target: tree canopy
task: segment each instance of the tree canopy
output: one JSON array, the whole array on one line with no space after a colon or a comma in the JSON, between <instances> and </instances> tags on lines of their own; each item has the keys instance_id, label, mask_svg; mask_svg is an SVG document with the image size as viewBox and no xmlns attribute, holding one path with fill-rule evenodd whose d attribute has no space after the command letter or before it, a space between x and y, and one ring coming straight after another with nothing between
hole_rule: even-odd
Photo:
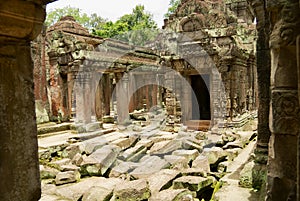
<instances>
[{"instance_id":1,"label":"tree canopy","mask_svg":"<svg viewBox=\"0 0 300 201\"><path fill-rule=\"evenodd\" d=\"M58 8L51 11L47 13L46 24L49 26L55 23L62 17L68 15L73 16L76 21L89 30L92 34L97 35L104 38L114 38L128 42L135 45L144 45L144 43L153 39L158 31L157 25L153 19L152 14L146 11L143 5L137 5L130 14L126 14L121 17L115 22L109 21L95 14L88 15L84 13L78 8L74 8L69 6L62 8Z\"/></svg>"},{"instance_id":2,"label":"tree canopy","mask_svg":"<svg viewBox=\"0 0 300 201\"><path fill-rule=\"evenodd\" d=\"M139 45L144 45L144 43L154 38L156 34L157 30L157 25L153 19L152 14L146 12L143 5L138 5L133 9L131 14L126 14L121 17L115 22L110 21L105 23L100 29L95 29L94 34L103 37L110 38L114 38L128 42L132 44Z\"/></svg>"},{"instance_id":3,"label":"tree canopy","mask_svg":"<svg viewBox=\"0 0 300 201\"><path fill-rule=\"evenodd\" d=\"M181 0L170 0L169 7L167 13L163 16L167 18L172 14L174 14L178 6L181 2Z\"/></svg>"},{"instance_id":4,"label":"tree canopy","mask_svg":"<svg viewBox=\"0 0 300 201\"><path fill-rule=\"evenodd\" d=\"M82 12L79 8L76 8L68 6L67 7L61 8L57 8L47 13L47 15L45 23L48 26L50 26L57 22L61 17L69 15L74 17L75 20L90 31L91 33L93 29L100 29L100 28L107 20L99 16L95 13L94 13L90 15L87 14Z\"/></svg>"}]
</instances>

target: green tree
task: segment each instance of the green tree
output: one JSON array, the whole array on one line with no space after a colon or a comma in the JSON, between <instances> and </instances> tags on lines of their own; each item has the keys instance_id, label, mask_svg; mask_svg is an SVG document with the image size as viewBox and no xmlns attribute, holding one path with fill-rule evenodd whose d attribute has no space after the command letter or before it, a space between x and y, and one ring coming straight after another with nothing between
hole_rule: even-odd
<instances>
[{"instance_id":1,"label":"green tree","mask_svg":"<svg viewBox=\"0 0 300 201\"><path fill-rule=\"evenodd\" d=\"M126 14L119 18L115 23L111 22L107 22L103 25L102 25L100 29L96 29L93 33L96 35L107 38L114 38L128 42L135 45L144 45L148 41L153 40L156 35L157 31L158 33L157 25L153 19L152 14L146 12L143 5L138 5L133 9L131 14Z\"/></svg>"},{"instance_id":2,"label":"green tree","mask_svg":"<svg viewBox=\"0 0 300 201\"><path fill-rule=\"evenodd\" d=\"M102 26L107 20L99 16L95 13L94 13L89 16L88 14L84 13L78 8L67 6L68 7L61 8L57 8L48 12L47 15L45 23L48 26L50 26L57 22L61 17L69 15L74 17L76 21L86 28L91 32L95 29L100 29Z\"/></svg>"},{"instance_id":3,"label":"green tree","mask_svg":"<svg viewBox=\"0 0 300 201\"><path fill-rule=\"evenodd\" d=\"M167 18L172 14L174 14L177 8L181 2L181 0L170 0L169 7L167 13L163 16Z\"/></svg>"}]
</instances>

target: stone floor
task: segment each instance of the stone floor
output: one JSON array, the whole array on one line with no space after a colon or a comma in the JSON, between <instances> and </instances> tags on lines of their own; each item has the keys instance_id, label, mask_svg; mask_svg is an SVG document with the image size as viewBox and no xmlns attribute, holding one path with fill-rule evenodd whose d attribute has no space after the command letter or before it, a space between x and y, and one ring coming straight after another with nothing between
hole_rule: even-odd
<instances>
[{"instance_id":1,"label":"stone floor","mask_svg":"<svg viewBox=\"0 0 300 201\"><path fill-rule=\"evenodd\" d=\"M158 201L162 200L167 201L210 200L212 195L215 200L225 201L230 200L254 200L256 194L251 189L241 188L238 184L241 170L249 158L255 144L255 133L256 128L254 119L247 127L236 129L219 129L218 133L187 130L184 126L176 133L161 131L161 122L159 117L152 117L147 125L142 127L140 123L136 123L127 127L118 127L114 124L103 124L104 128L86 133L77 133L71 130L60 131L39 136L39 150L42 185L42 194L41 201L68 200L98 201L115 200L134 201L143 200ZM217 193L213 193L220 185L224 184Z\"/></svg>"}]
</instances>

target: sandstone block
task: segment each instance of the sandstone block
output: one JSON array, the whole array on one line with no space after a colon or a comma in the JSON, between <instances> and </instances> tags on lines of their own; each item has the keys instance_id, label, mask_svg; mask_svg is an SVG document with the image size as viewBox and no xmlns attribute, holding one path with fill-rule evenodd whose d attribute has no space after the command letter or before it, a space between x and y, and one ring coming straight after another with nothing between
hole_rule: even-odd
<instances>
[{"instance_id":1,"label":"sandstone block","mask_svg":"<svg viewBox=\"0 0 300 201\"><path fill-rule=\"evenodd\" d=\"M189 163L188 159L183 156L170 155L166 155L165 154L164 159L171 164L172 169L176 169L180 170L186 168L190 167L189 166L188 162Z\"/></svg>"},{"instance_id":2,"label":"sandstone block","mask_svg":"<svg viewBox=\"0 0 300 201\"><path fill-rule=\"evenodd\" d=\"M178 178L173 181L173 188L176 189L180 189L184 188L188 189L192 191L197 191L197 192L204 188L209 186L213 184L213 180L212 177L204 178L205 177L195 176L183 176L179 178Z\"/></svg>"},{"instance_id":3,"label":"sandstone block","mask_svg":"<svg viewBox=\"0 0 300 201\"><path fill-rule=\"evenodd\" d=\"M150 197L149 201L194 201L195 196L196 198L196 193L194 192L192 192L186 189L166 189L168 190L164 190Z\"/></svg>"},{"instance_id":4,"label":"sandstone block","mask_svg":"<svg viewBox=\"0 0 300 201\"><path fill-rule=\"evenodd\" d=\"M70 183L76 182L80 180L80 176L81 176L79 172L77 171L68 171L66 172L61 172L56 175L55 182L56 185L60 185Z\"/></svg>"},{"instance_id":5,"label":"sandstone block","mask_svg":"<svg viewBox=\"0 0 300 201\"><path fill-rule=\"evenodd\" d=\"M145 200L149 199L149 198L151 194L147 181L143 179L139 180L129 181L123 183L122 185L118 185L114 190L114 194L111 200L114 201L138 201Z\"/></svg>"},{"instance_id":6,"label":"sandstone block","mask_svg":"<svg viewBox=\"0 0 300 201\"><path fill-rule=\"evenodd\" d=\"M85 175L87 174L93 176L91 175L99 176L105 174L105 173L115 161L120 151L120 147L113 145L107 145L97 150L89 156L83 160L82 164L81 165L81 172L84 176Z\"/></svg>"},{"instance_id":7,"label":"sandstone block","mask_svg":"<svg viewBox=\"0 0 300 201\"><path fill-rule=\"evenodd\" d=\"M151 195L153 195L157 193L162 190L169 188L171 185L172 187L172 181L181 174L180 173L180 172L176 170L164 169L154 174L147 178L148 184L149 182L149 187L151 191Z\"/></svg>"},{"instance_id":8,"label":"sandstone block","mask_svg":"<svg viewBox=\"0 0 300 201\"><path fill-rule=\"evenodd\" d=\"M181 156L185 157L187 160L191 161L195 159L200 154L198 150L194 149L195 150L177 150L172 153L172 155Z\"/></svg>"},{"instance_id":9,"label":"sandstone block","mask_svg":"<svg viewBox=\"0 0 300 201\"><path fill-rule=\"evenodd\" d=\"M167 154L179 149L181 149L182 145L182 141L180 140L165 140L167 141L163 141L155 143L154 144L151 148L150 150L150 154L156 154L158 155Z\"/></svg>"},{"instance_id":10,"label":"sandstone block","mask_svg":"<svg viewBox=\"0 0 300 201\"><path fill-rule=\"evenodd\" d=\"M139 164L139 167L138 167L129 174L136 178L144 178L149 176L161 170L162 169L169 167L170 165L167 161L157 156L152 156L150 157Z\"/></svg>"},{"instance_id":11,"label":"sandstone block","mask_svg":"<svg viewBox=\"0 0 300 201\"><path fill-rule=\"evenodd\" d=\"M202 155L200 155L193 161L192 166L192 168L196 168L202 170L202 171L207 173L210 172L210 167L209 162L207 157Z\"/></svg>"}]
</instances>

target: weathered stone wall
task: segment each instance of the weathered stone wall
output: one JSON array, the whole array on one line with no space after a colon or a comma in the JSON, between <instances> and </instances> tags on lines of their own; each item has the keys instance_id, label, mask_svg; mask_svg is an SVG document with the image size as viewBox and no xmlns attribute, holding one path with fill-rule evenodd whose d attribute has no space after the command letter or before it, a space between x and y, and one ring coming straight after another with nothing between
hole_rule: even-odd
<instances>
[{"instance_id":1,"label":"weathered stone wall","mask_svg":"<svg viewBox=\"0 0 300 201\"><path fill-rule=\"evenodd\" d=\"M46 39L46 57L47 75L49 100L50 109L49 113L50 120L63 121L70 119L76 109L77 117L84 117L76 120L82 123L87 118L87 122L91 121L91 116L95 116L99 120L110 113L113 90L120 98L126 95L118 93L128 89L128 94L133 95L127 100L123 99L117 105L119 116L124 122L128 113L127 109L131 111L144 107L148 109L157 104L161 105L158 100L164 101L168 111L172 111L169 107L179 108L176 115L168 114L173 125L174 117L177 124L184 123L192 118L192 99L187 94L188 89L183 90L183 83L176 83L179 77L174 77L169 84L158 82L156 76L151 71L162 67L166 67L178 72L187 80L191 79L191 76L200 74L207 75L207 89L209 93L209 106L198 105L202 113L208 112L205 118L212 120L212 126L218 124L226 119L230 122L241 117L240 115L257 109L257 92L254 56L255 28L252 24L252 16L244 3L225 3L221 1L210 2L202 1L184 1L178 8L175 14L171 16L165 25L165 29L173 29L173 33L179 32L183 35L161 34L155 42L166 46L164 50L152 44L152 49L158 49L153 51L148 48L134 47L119 41L107 40L92 36L71 17L66 17L47 30ZM169 91L177 96L178 104L167 105L170 101L162 100L164 91L153 86L161 84L170 85ZM109 78L106 82L110 87L105 87L104 83L93 83L98 79L104 77ZM173 57L168 50L174 44L178 50ZM141 72L127 73L143 65L147 67ZM129 89L144 85L145 86L135 94ZM121 83L114 86L113 80ZM74 94L74 87L80 94ZM86 52L94 51L95 55ZM97 98L94 104L95 94Z\"/></svg>"},{"instance_id":2,"label":"weathered stone wall","mask_svg":"<svg viewBox=\"0 0 300 201\"><path fill-rule=\"evenodd\" d=\"M190 75L194 73L189 69L194 69L201 74L209 73L214 78L210 80L214 85L210 88L211 96L213 118L220 119L226 118L230 121L238 117L246 112L255 110L257 106L256 64L254 55L255 51L256 34L255 27L252 23L254 18L250 11L246 1L225 2L221 1L197 1L185 0L179 5L175 13L166 20L164 27L166 30L170 29L181 33L184 37L189 38L190 45L187 45L187 41L182 40L183 57L188 59L193 65L182 66L176 69ZM216 86L221 82L225 90L224 97L220 99L225 101L217 101L220 94L221 86ZM210 60L214 66L208 66ZM218 69L214 74L211 69ZM223 108L226 108L225 113Z\"/></svg>"}]
</instances>

